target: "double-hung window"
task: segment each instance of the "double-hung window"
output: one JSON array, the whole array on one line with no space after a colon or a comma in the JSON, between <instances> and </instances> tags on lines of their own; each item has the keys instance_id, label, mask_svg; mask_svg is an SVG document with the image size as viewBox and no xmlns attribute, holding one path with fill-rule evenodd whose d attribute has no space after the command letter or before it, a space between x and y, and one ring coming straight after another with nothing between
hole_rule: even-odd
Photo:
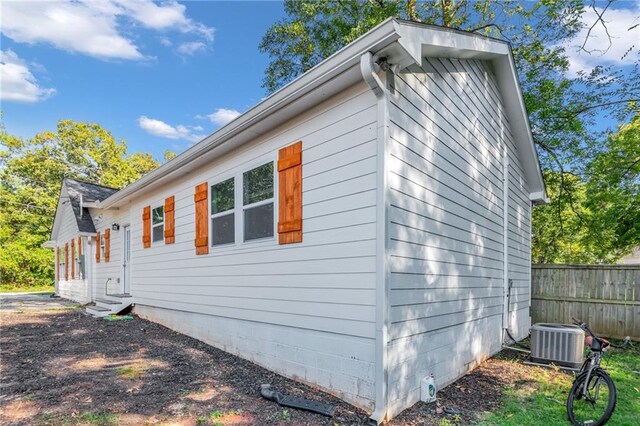
<instances>
[{"instance_id":1,"label":"double-hung window","mask_svg":"<svg viewBox=\"0 0 640 426\"><path fill-rule=\"evenodd\" d=\"M273 237L274 233L274 162L270 162L243 173L243 219L244 241Z\"/></svg>"},{"instance_id":2,"label":"double-hung window","mask_svg":"<svg viewBox=\"0 0 640 426\"><path fill-rule=\"evenodd\" d=\"M105 259L105 235L103 231L100 235L100 254L103 260Z\"/></svg>"},{"instance_id":3,"label":"double-hung window","mask_svg":"<svg viewBox=\"0 0 640 426\"><path fill-rule=\"evenodd\" d=\"M234 177L211 186L211 210L212 246L231 244L235 242L235 184Z\"/></svg>"},{"instance_id":4,"label":"double-hung window","mask_svg":"<svg viewBox=\"0 0 640 426\"><path fill-rule=\"evenodd\" d=\"M62 281L65 273L65 265L64 248L60 247L58 251L59 269L59 275L58 279Z\"/></svg>"},{"instance_id":5,"label":"double-hung window","mask_svg":"<svg viewBox=\"0 0 640 426\"><path fill-rule=\"evenodd\" d=\"M159 206L152 209L152 242L159 242L164 240L164 206Z\"/></svg>"}]
</instances>

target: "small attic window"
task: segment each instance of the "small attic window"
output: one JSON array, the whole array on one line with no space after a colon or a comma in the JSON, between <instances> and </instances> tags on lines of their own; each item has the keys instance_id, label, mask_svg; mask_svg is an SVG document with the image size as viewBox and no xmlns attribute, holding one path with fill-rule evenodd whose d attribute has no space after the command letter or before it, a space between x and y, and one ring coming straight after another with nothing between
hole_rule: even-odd
<instances>
[{"instance_id":1,"label":"small attic window","mask_svg":"<svg viewBox=\"0 0 640 426\"><path fill-rule=\"evenodd\" d=\"M152 209L152 242L159 242L164 240L164 205Z\"/></svg>"}]
</instances>

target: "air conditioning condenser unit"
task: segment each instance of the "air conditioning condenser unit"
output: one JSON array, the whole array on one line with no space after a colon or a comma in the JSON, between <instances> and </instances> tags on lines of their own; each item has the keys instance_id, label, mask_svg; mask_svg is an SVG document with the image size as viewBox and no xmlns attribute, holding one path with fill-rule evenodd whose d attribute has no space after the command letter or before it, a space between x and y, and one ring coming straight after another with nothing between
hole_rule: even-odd
<instances>
[{"instance_id":1,"label":"air conditioning condenser unit","mask_svg":"<svg viewBox=\"0 0 640 426\"><path fill-rule=\"evenodd\" d=\"M539 323L533 325L530 330L531 334L531 354L530 361L543 364L553 364L574 369L580 368L583 362L584 354L584 341L585 335L583 330L579 327L575 325L548 323Z\"/></svg>"}]
</instances>

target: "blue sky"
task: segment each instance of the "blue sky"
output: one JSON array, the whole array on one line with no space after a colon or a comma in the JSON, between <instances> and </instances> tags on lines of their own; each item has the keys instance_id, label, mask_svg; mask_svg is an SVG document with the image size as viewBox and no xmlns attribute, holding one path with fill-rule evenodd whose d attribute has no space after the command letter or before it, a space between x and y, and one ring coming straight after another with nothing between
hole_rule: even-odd
<instances>
[{"instance_id":1,"label":"blue sky","mask_svg":"<svg viewBox=\"0 0 640 426\"><path fill-rule=\"evenodd\" d=\"M130 152L147 151L160 158L165 150L180 152L258 102L267 94L260 84L269 58L257 49L266 28L285 15L281 2L198 2L110 0L50 1L42 2L3 0L0 15L1 70L0 99L4 123L9 133L29 138L39 131L54 129L58 119L95 122L127 141ZM591 68L597 64L626 65L621 59L626 49L640 40L640 27L627 31L640 17L640 1L621 1L606 13L614 43L602 53L584 54L571 45L566 46L571 62L571 72ZM596 26L587 48L606 48L604 28ZM592 23L596 12L589 9L584 16L585 23ZM582 33L576 39L585 40Z\"/></svg>"},{"instance_id":2,"label":"blue sky","mask_svg":"<svg viewBox=\"0 0 640 426\"><path fill-rule=\"evenodd\" d=\"M142 11L128 9L128 3L117 0L100 3L3 3L1 48L3 52L3 66L11 66L24 81L15 82L16 76L3 74L2 118L9 133L29 138L39 131L54 129L58 119L97 122L116 136L127 141L130 151L148 151L160 158L165 150L180 151L216 129L240 112L247 110L266 95L260 81L269 58L257 49L262 36L272 23L284 16L282 4L278 2L166 2ZM7 87L9 78L16 87Z\"/></svg>"}]
</instances>

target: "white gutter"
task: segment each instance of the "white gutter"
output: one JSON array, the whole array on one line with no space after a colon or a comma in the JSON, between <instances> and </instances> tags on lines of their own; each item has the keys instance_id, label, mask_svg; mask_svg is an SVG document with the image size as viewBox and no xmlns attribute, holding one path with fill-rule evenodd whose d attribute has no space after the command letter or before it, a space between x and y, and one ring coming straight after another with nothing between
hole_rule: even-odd
<instances>
[{"instance_id":1,"label":"white gutter","mask_svg":"<svg viewBox=\"0 0 640 426\"><path fill-rule=\"evenodd\" d=\"M388 342L387 271L388 257L387 242L387 164L387 148L389 117L388 106L388 92L384 83L378 76L376 70L380 68L373 63L373 55L369 52L365 52L360 59L360 70L365 81L369 86L377 99L377 163L376 224L376 255L377 259L376 280L376 316L375 369L375 408L370 418L379 424L385 420L387 413L388 372L388 357L387 350Z\"/></svg>"},{"instance_id":2,"label":"white gutter","mask_svg":"<svg viewBox=\"0 0 640 426\"><path fill-rule=\"evenodd\" d=\"M531 161L523 165L532 184L532 193L545 193L544 184L532 138L513 62L512 54L508 43L480 35L389 18L364 35L320 63L237 118L176 157L115 194L96 204L96 208L108 208L116 205L139 191L160 185L172 175L180 173L180 169L234 138L240 144L266 131L255 127L253 134L248 134L252 127L258 125L268 118L273 118L266 127L271 128L296 115L296 111L285 109L329 81L345 78L348 70L357 66L363 53L371 52L387 56L390 62L402 66L414 62L420 64L424 55L485 59L494 63L496 76L503 86L507 111L514 111L509 118L518 135L517 139ZM396 49L384 49L396 42ZM329 96L328 92L319 96Z\"/></svg>"}]
</instances>

